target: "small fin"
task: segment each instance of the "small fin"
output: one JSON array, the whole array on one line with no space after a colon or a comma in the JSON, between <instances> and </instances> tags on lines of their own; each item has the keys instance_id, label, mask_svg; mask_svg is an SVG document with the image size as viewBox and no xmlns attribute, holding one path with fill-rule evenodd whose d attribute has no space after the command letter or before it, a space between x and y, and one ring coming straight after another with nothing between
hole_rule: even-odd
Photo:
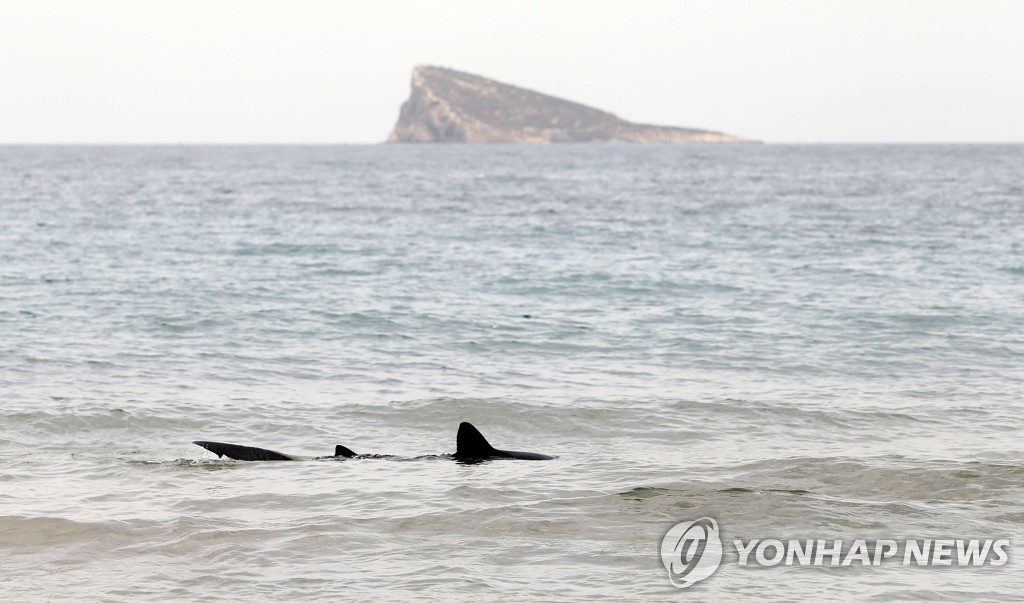
<instances>
[{"instance_id":1,"label":"small fin","mask_svg":"<svg viewBox=\"0 0 1024 603\"><path fill-rule=\"evenodd\" d=\"M203 441L194 441L193 443L206 449L221 457L227 456L227 457L235 460L250 461L287 461L296 460L292 457L275 451L254 447L244 446L226 443Z\"/></svg>"},{"instance_id":2,"label":"small fin","mask_svg":"<svg viewBox=\"0 0 1024 603\"><path fill-rule=\"evenodd\" d=\"M351 458L358 456L357 454L350 449L344 446L340 445L336 445L334 457L338 457Z\"/></svg>"},{"instance_id":3,"label":"small fin","mask_svg":"<svg viewBox=\"0 0 1024 603\"><path fill-rule=\"evenodd\" d=\"M471 424L467 422L461 422L457 434L457 449L454 456L457 458L485 458L500 453L491 446L480 432Z\"/></svg>"}]
</instances>

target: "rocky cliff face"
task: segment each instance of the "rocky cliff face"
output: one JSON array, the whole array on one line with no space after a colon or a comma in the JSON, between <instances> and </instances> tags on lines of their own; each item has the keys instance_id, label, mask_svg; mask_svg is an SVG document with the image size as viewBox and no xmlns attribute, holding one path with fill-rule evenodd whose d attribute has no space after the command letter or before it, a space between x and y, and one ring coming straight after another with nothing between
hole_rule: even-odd
<instances>
[{"instance_id":1,"label":"rocky cliff face","mask_svg":"<svg viewBox=\"0 0 1024 603\"><path fill-rule=\"evenodd\" d=\"M615 140L642 143L753 142L747 139L711 131L637 124L625 121L612 114L579 104L462 72L434 66L418 66L413 70L411 94L402 106L397 123L387 142L532 143L582 142Z\"/></svg>"}]
</instances>

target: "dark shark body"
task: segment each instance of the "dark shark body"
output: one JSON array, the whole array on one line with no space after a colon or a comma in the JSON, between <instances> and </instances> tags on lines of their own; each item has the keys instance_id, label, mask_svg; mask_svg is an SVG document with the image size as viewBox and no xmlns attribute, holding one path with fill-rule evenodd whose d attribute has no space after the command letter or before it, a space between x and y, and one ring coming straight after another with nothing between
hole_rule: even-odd
<instances>
[{"instance_id":1,"label":"dark shark body","mask_svg":"<svg viewBox=\"0 0 1024 603\"><path fill-rule=\"evenodd\" d=\"M285 461L302 460L302 457L290 455L267 449L226 443L207 441L196 441L192 442L216 454L220 458L227 457L235 460L254 461ZM359 456L346 447L337 445L333 456L316 458L351 458Z\"/></svg>"},{"instance_id":2,"label":"dark shark body","mask_svg":"<svg viewBox=\"0 0 1024 603\"><path fill-rule=\"evenodd\" d=\"M467 422L462 422L457 433L457 451L451 456L457 460L472 461L499 459L544 460L550 460L556 457L538 453L495 449L474 426Z\"/></svg>"},{"instance_id":3,"label":"dark shark body","mask_svg":"<svg viewBox=\"0 0 1024 603\"><path fill-rule=\"evenodd\" d=\"M419 459L432 458L449 458L462 462L475 462L498 459L541 460L550 460L556 457L538 453L495 449L471 423L464 422L458 427L456 453L449 455L440 455L424 457L414 457ZM256 447L209 441L192 442L212 452L220 458L227 457L235 460L248 461L288 461L303 460L303 457L296 456ZM314 457L318 460L363 458L399 458L392 455L366 454L357 454L345 446L337 445L334 454L329 456Z\"/></svg>"}]
</instances>

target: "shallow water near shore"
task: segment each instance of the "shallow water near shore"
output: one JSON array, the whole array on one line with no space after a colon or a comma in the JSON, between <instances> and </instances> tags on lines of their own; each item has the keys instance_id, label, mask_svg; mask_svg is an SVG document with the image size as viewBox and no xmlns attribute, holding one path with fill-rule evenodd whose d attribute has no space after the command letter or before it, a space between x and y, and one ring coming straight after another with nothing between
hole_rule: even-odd
<instances>
[{"instance_id":1,"label":"shallow water near shore","mask_svg":"<svg viewBox=\"0 0 1024 603\"><path fill-rule=\"evenodd\" d=\"M407 597L452 601L680 598L691 600L1017 600L1024 586L1020 565L1024 514L1024 146L422 146L295 147L0 147L0 597L4 600L390 600ZM725 539L1011 538L1010 562L1003 567L739 567L729 550L717 574L685 590L673 589L659 554L661 539L674 523L715 517ZM558 455L553 461L464 464L439 458L248 463L219 459L190 442L215 439L312 457L331 454L338 443L359 452L417 456L453 452L459 421L472 421L496 447Z\"/></svg>"}]
</instances>

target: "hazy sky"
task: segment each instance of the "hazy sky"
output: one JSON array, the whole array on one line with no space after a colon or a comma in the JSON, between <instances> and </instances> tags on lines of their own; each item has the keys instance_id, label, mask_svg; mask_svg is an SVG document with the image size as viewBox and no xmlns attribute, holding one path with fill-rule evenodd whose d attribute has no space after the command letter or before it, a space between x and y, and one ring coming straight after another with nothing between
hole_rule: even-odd
<instances>
[{"instance_id":1,"label":"hazy sky","mask_svg":"<svg viewBox=\"0 0 1024 603\"><path fill-rule=\"evenodd\" d=\"M711 129L777 142L1024 142L1024 0L710 0L706 1L432 0L403 1L249 0L0 0L0 142L256 142L379 142L386 138L408 93L411 68L420 62L452 67L598 107L633 121Z\"/></svg>"}]
</instances>

